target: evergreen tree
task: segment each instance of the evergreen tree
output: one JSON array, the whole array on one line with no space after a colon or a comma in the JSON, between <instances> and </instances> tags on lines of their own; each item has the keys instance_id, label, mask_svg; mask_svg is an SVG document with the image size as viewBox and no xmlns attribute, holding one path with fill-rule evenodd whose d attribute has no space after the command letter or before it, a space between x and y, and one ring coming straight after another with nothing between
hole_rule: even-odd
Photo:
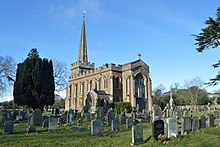
<instances>
[{"instance_id":1,"label":"evergreen tree","mask_svg":"<svg viewBox=\"0 0 220 147\"><path fill-rule=\"evenodd\" d=\"M220 6L217 10L216 17L215 19L210 17L209 18L209 19L205 21L205 25L206 23L207 27L201 29L201 31L198 35L194 35L195 37L195 38L196 43L194 44L198 46L197 49L198 52L202 52L207 49L214 48L212 49L219 47L220 43ZM220 79L220 71L216 76L215 78L211 79L210 85L211 84L215 85L219 83ZM213 67L216 68L220 67L220 60L215 64L213 64Z\"/></svg>"},{"instance_id":2,"label":"evergreen tree","mask_svg":"<svg viewBox=\"0 0 220 147\"><path fill-rule=\"evenodd\" d=\"M38 108L42 110L45 105L52 105L54 102L54 93L55 89L53 71L53 67L52 60L48 61L48 59L41 59L38 54L37 49L32 49L23 63L19 63L18 66L16 75L16 79L14 85L14 89L13 93L14 97L14 102L19 105L23 106L26 105L31 107L34 109Z\"/></svg>"}]
</instances>

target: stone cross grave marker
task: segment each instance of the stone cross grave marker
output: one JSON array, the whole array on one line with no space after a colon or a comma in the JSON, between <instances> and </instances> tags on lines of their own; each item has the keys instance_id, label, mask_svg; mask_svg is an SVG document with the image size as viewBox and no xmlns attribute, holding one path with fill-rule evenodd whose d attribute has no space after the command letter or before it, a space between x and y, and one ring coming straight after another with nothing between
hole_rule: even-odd
<instances>
[{"instance_id":1,"label":"stone cross grave marker","mask_svg":"<svg viewBox=\"0 0 220 147\"><path fill-rule=\"evenodd\" d=\"M14 122L10 120L11 121L6 121L4 124L4 129L3 134L12 134L13 133L14 123Z\"/></svg>"},{"instance_id":2,"label":"stone cross grave marker","mask_svg":"<svg viewBox=\"0 0 220 147\"><path fill-rule=\"evenodd\" d=\"M133 119L131 118L127 118L126 121L126 128L132 128L133 124Z\"/></svg>"},{"instance_id":3,"label":"stone cross grave marker","mask_svg":"<svg viewBox=\"0 0 220 147\"><path fill-rule=\"evenodd\" d=\"M113 132L114 131L119 131L119 128L120 124L118 119L113 119L112 122L111 127Z\"/></svg>"},{"instance_id":4,"label":"stone cross grave marker","mask_svg":"<svg viewBox=\"0 0 220 147\"><path fill-rule=\"evenodd\" d=\"M171 138L172 136L176 137L178 133L177 120L176 118L172 117L171 117L167 119L167 138Z\"/></svg>"},{"instance_id":5,"label":"stone cross grave marker","mask_svg":"<svg viewBox=\"0 0 220 147\"><path fill-rule=\"evenodd\" d=\"M96 135L101 133L101 127L102 123L100 119L95 119L97 120L92 120L91 125L91 135Z\"/></svg>"},{"instance_id":6,"label":"stone cross grave marker","mask_svg":"<svg viewBox=\"0 0 220 147\"><path fill-rule=\"evenodd\" d=\"M199 128L206 128L206 119L204 115L202 115L199 119Z\"/></svg>"},{"instance_id":7,"label":"stone cross grave marker","mask_svg":"<svg viewBox=\"0 0 220 147\"><path fill-rule=\"evenodd\" d=\"M49 125L48 129L49 131L56 130L57 130L58 121L56 117L52 116L50 116L49 119Z\"/></svg>"},{"instance_id":8,"label":"stone cross grave marker","mask_svg":"<svg viewBox=\"0 0 220 147\"><path fill-rule=\"evenodd\" d=\"M107 125L109 125L110 126L113 119L115 119L115 111L114 113L113 109L110 109L107 114Z\"/></svg>"},{"instance_id":9,"label":"stone cross grave marker","mask_svg":"<svg viewBox=\"0 0 220 147\"><path fill-rule=\"evenodd\" d=\"M182 118L182 128L181 132L182 134L186 132L189 133L191 130L191 118L187 116L183 117Z\"/></svg>"},{"instance_id":10,"label":"stone cross grave marker","mask_svg":"<svg viewBox=\"0 0 220 147\"><path fill-rule=\"evenodd\" d=\"M152 127L152 136L157 140L158 140L158 136L161 134L162 135L164 135L164 121L162 120L155 120L154 122L153 120Z\"/></svg>"},{"instance_id":11,"label":"stone cross grave marker","mask_svg":"<svg viewBox=\"0 0 220 147\"><path fill-rule=\"evenodd\" d=\"M212 114L208 114L208 126L210 127L214 127L214 115Z\"/></svg>"},{"instance_id":12,"label":"stone cross grave marker","mask_svg":"<svg viewBox=\"0 0 220 147\"><path fill-rule=\"evenodd\" d=\"M37 108L38 109L35 109L32 113L31 117L30 124L39 125L43 124L42 123L42 114L41 110Z\"/></svg>"},{"instance_id":13,"label":"stone cross grave marker","mask_svg":"<svg viewBox=\"0 0 220 147\"><path fill-rule=\"evenodd\" d=\"M192 132L193 132L199 129L199 120L198 116L193 116L192 119Z\"/></svg>"},{"instance_id":14,"label":"stone cross grave marker","mask_svg":"<svg viewBox=\"0 0 220 147\"><path fill-rule=\"evenodd\" d=\"M132 127L132 141L131 145L136 145L143 144L144 143L143 138L143 127L139 125L136 125Z\"/></svg>"}]
</instances>

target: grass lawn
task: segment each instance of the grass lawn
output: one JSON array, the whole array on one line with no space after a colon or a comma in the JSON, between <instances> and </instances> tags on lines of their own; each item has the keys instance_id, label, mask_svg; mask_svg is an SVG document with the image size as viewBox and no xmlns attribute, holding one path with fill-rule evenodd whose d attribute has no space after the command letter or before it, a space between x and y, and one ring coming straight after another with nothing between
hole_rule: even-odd
<instances>
[{"instance_id":1,"label":"grass lawn","mask_svg":"<svg viewBox=\"0 0 220 147\"><path fill-rule=\"evenodd\" d=\"M34 134L26 134L27 122L21 122L19 125L15 123L14 130L14 134L2 134L3 130L3 127L0 127L0 146L19 146L23 147L36 146L72 146L76 147L80 146L93 147L105 147L110 146L115 147L119 146L122 147L126 147L130 146L131 140L131 129L127 129L122 125L119 132L110 132L111 127L103 126L103 136L91 136L89 131L82 132L78 131L70 131L68 126L60 126L58 132L49 132L45 129L41 127L37 127L38 133ZM188 146L209 147L207 146L214 147L220 147L220 127L216 127L212 128L207 128L198 130L197 132L191 133L188 135L183 135L183 138L179 139L177 138L173 138L166 144L164 144L160 141L155 141L152 137L149 141L144 144L139 146L148 146L146 147L154 146L152 147L159 146L185 146L190 147ZM151 123L141 123L144 129L144 139L148 138L151 134ZM88 123L84 125L88 127ZM179 130L180 132L180 127Z\"/></svg>"}]
</instances>

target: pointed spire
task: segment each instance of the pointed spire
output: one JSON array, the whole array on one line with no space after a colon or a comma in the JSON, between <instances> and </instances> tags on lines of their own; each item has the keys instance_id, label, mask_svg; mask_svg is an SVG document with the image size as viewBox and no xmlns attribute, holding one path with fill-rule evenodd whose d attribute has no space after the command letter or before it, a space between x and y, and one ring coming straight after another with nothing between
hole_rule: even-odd
<instances>
[{"instance_id":1,"label":"pointed spire","mask_svg":"<svg viewBox=\"0 0 220 147\"><path fill-rule=\"evenodd\" d=\"M88 63L87 50L86 36L85 23L85 19L84 21L85 17L85 11L83 12L82 27L80 39L80 44L78 54L78 62L84 63Z\"/></svg>"}]
</instances>

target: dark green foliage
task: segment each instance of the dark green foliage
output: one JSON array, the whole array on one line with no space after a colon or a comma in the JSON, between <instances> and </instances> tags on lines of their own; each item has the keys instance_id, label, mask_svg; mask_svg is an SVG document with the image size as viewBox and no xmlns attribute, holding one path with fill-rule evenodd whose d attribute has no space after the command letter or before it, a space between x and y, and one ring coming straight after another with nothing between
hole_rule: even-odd
<instances>
[{"instance_id":1,"label":"dark green foliage","mask_svg":"<svg viewBox=\"0 0 220 147\"><path fill-rule=\"evenodd\" d=\"M218 97L217 100L217 104L220 104L220 97Z\"/></svg>"},{"instance_id":2,"label":"dark green foliage","mask_svg":"<svg viewBox=\"0 0 220 147\"><path fill-rule=\"evenodd\" d=\"M218 47L220 44L220 7L217 9L216 18L214 19L210 17L209 18L209 19L205 21L205 25L206 23L207 27L201 29L201 31L198 35L194 35L195 37L196 43L194 44L198 46L197 49L198 52L202 52L207 49L213 48L213 49ZM207 84L213 85L211 84L215 85L219 83L220 79L220 74L217 74L217 76L215 78L211 79L209 83ZM213 64L214 69L215 68L218 68L220 65L220 61L217 62L219 63Z\"/></svg>"},{"instance_id":3,"label":"dark green foliage","mask_svg":"<svg viewBox=\"0 0 220 147\"><path fill-rule=\"evenodd\" d=\"M198 105L207 105L208 103L212 103L212 99L211 101L208 97L200 97L202 98L198 98Z\"/></svg>"},{"instance_id":4,"label":"dark green foliage","mask_svg":"<svg viewBox=\"0 0 220 147\"><path fill-rule=\"evenodd\" d=\"M54 102L54 89L55 91L54 82L53 69L52 60L48 61L47 59L42 59L38 57L35 53L33 58L29 52L28 58L22 63L19 63L18 65L15 83L14 84L14 89L13 93L14 97L14 102L19 105L23 106L26 105L31 107L34 109L38 108L42 110L45 105L52 105Z\"/></svg>"},{"instance_id":5,"label":"dark green foliage","mask_svg":"<svg viewBox=\"0 0 220 147\"><path fill-rule=\"evenodd\" d=\"M125 110L125 109L129 112L131 112L131 106L130 102L116 102L115 101L114 106L117 110L117 113L120 113L122 111L120 110Z\"/></svg>"}]
</instances>

